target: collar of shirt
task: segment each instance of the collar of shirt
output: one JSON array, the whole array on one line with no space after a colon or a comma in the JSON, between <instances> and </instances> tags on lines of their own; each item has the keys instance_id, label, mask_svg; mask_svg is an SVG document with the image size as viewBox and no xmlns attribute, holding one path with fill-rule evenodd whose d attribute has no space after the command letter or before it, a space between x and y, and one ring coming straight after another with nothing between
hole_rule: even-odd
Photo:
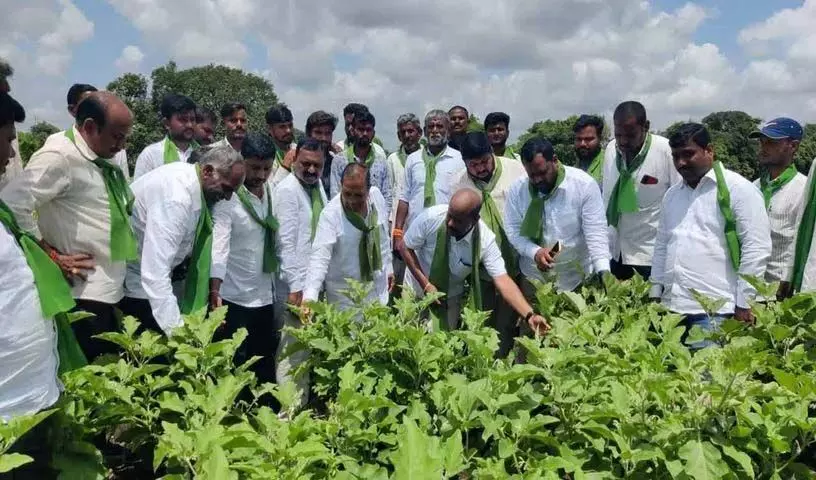
<instances>
[{"instance_id":1,"label":"collar of shirt","mask_svg":"<svg viewBox=\"0 0 816 480\"><path fill-rule=\"evenodd\" d=\"M694 190L698 189L702 185L709 182L713 183L716 188L716 184L717 186L716 174L714 170L713 165L704 176L700 180L696 188L691 187L684 179L682 183L683 188Z\"/></svg>"},{"instance_id":2,"label":"collar of shirt","mask_svg":"<svg viewBox=\"0 0 816 480\"><path fill-rule=\"evenodd\" d=\"M94 160L101 157L93 152L90 147L75 126L71 126L74 132L74 144L79 154L84 158L90 161Z\"/></svg>"}]
</instances>

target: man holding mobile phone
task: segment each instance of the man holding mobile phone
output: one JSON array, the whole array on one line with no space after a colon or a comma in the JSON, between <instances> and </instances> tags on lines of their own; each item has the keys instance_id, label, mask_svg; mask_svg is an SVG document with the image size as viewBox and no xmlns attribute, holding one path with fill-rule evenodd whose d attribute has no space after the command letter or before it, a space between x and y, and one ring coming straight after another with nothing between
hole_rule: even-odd
<instances>
[{"instance_id":1,"label":"man holding mobile phone","mask_svg":"<svg viewBox=\"0 0 816 480\"><path fill-rule=\"evenodd\" d=\"M584 171L561 164L550 142L542 138L533 138L524 143L520 155L529 178L520 178L511 187L507 195L505 211L505 226L510 243L520 254L521 288L529 300L535 298L535 289L531 281L553 281L559 291L574 291L587 276L610 270L610 256L601 193L595 180Z\"/></svg>"}]
</instances>

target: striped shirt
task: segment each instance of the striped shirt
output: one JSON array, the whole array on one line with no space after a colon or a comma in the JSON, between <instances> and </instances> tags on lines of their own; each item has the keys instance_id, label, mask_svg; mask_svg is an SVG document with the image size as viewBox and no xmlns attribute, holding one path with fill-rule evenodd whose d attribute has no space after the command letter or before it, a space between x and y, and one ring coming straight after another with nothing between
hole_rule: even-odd
<instances>
[{"instance_id":1,"label":"striped shirt","mask_svg":"<svg viewBox=\"0 0 816 480\"><path fill-rule=\"evenodd\" d=\"M804 203L805 191L807 177L798 172L793 179L774 194L770 201L768 212L771 231L772 248L765 276L766 282L776 282L787 280L794 258L795 242L799 221ZM759 188L761 182L757 180L753 183Z\"/></svg>"}]
</instances>

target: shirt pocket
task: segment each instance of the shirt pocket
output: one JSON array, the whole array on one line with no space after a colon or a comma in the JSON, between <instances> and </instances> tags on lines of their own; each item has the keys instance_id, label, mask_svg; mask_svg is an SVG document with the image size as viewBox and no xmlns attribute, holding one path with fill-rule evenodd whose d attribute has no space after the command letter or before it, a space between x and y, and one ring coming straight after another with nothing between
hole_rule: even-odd
<instances>
[{"instance_id":1,"label":"shirt pocket","mask_svg":"<svg viewBox=\"0 0 816 480\"><path fill-rule=\"evenodd\" d=\"M647 209L653 207L661 202L669 186L665 179L661 178L654 173L644 172L639 174L636 178L637 188L638 205L640 209ZM644 183L645 179L651 179L652 182L657 181L654 183Z\"/></svg>"}]
</instances>

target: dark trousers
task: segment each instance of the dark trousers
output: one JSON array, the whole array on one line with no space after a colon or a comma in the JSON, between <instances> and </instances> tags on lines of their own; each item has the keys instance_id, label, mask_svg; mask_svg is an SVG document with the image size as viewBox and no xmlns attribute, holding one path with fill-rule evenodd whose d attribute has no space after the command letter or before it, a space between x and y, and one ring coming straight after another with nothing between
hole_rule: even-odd
<instances>
[{"instance_id":1,"label":"dark trousers","mask_svg":"<svg viewBox=\"0 0 816 480\"><path fill-rule=\"evenodd\" d=\"M617 279L622 281L632 279L636 273L646 280L650 279L651 271L651 266L629 265L622 264L620 260L613 259L610 263L611 272Z\"/></svg>"},{"instance_id":2,"label":"dark trousers","mask_svg":"<svg viewBox=\"0 0 816 480\"><path fill-rule=\"evenodd\" d=\"M136 331L140 333L146 330L150 330L163 335L164 333L154 318L150 304L148 300L129 297L124 297L120 303L120 308L124 316L134 316L140 323L140 328Z\"/></svg>"},{"instance_id":3,"label":"dark trousers","mask_svg":"<svg viewBox=\"0 0 816 480\"><path fill-rule=\"evenodd\" d=\"M96 358L104 354L118 355L120 349L116 344L103 340L94 338L92 336L107 332L118 332L120 328L120 318L116 305L91 300L75 299L76 305L72 312L86 311L94 316L73 322L71 327L80 346L88 361L91 362Z\"/></svg>"},{"instance_id":4,"label":"dark trousers","mask_svg":"<svg viewBox=\"0 0 816 480\"><path fill-rule=\"evenodd\" d=\"M225 321L226 325L216 332L214 340L221 340L230 338L239 329L244 327L247 331L247 337L236 353L235 358L236 365L240 365L254 356L258 356L262 358L249 368L255 373L259 383L275 383L275 355L280 339L280 322L275 317L273 304L255 308L244 307L227 301L222 301L227 308Z\"/></svg>"}]
</instances>

